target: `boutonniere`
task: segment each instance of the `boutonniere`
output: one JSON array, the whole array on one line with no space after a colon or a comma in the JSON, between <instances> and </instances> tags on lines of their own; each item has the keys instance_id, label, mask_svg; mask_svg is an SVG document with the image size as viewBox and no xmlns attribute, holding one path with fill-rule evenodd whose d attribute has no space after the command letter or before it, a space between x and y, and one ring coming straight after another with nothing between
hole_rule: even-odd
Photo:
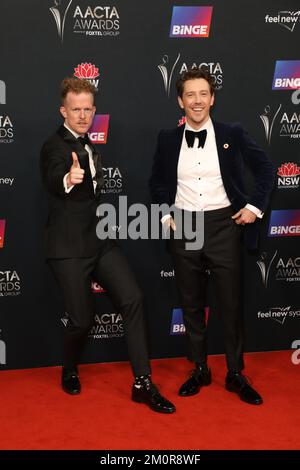
<instances>
[{"instance_id":1,"label":"boutonniere","mask_svg":"<svg viewBox=\"0 0 300 470\"><path fill-rule=\"evenodd\" d=\"M224 149L228 149L229 148L229 144L227 143L226 142L223 146Z\"/></svg>"}]
</instances>

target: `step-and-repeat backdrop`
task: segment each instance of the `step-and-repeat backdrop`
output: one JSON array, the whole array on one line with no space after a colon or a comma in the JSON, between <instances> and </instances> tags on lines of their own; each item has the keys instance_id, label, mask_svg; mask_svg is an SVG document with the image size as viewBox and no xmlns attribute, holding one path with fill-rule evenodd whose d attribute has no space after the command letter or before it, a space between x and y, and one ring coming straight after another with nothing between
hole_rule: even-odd
<instances>
[{"instance_id":1,"label":"step-and-repeat backdrop","mask_svg":"<svg viewBox=\"0 0 300 470\"><path fill-rule=\"evenodd\" d=\"M275 165L276 179L270 205L261 225L260 248L257 253L245 253L244 271L246 351L262 351L297 347L300 336L300 205L299 200L300 158L300 52L300 6L298 0L222 0L173 2L168 0L1 0L0 9L1 58L0 83L0 370L60 364L62 355L62 336L66 321L62 300L44 259L43 246L43 229L47 215L47 198L39 175L39 154L42 143L61 123L59 112L59 84L65 76L85 77L97 86L96 116L89 135L102 155L105 178L102 200L118 206L120 199L127 197L127 204L150 203L148 183L157 136L160 129L179 126L184 117L177 104L175 83L180 73L190 67L206 68L214 75L217 89L213 116L216 120L241 122L268 154ZM144 293L151 354L155 359L185 355L184 330L171 259L165 250L164 240L120 240ZM83 362L127 360L122 319L99 284L91 285L96 301L95 318ZM209 349L212 354L223 353L222 326L215 304L212 287L207 298L207 315L209 322ZM117 224L112 228L117 232L122 228Z\"/></svg>"}]
</instances>

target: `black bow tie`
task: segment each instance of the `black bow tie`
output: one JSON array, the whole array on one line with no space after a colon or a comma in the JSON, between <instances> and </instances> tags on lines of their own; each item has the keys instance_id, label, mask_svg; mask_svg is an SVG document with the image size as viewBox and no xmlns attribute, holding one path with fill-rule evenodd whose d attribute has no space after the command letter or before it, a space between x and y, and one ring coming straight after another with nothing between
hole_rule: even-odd
<instances>
[{"instance_id":1,"label":"black bow tie","mask_svg":"<svg viewBox=\"0 0 300 470\"><path fill-rule=\"evenodd\" d=\"M77 139L83 146L84 147L85 145L89 145L90 147L91 143L90 145L90 141L87 134L86 134L82 137L78 137Z\"/></svg>"},{"instance_id":2,"label":"black bow tie","mask_svg":"<svg viewBox=\"0 0 300 470\"><path fill-rule=\"evenodd\" d=\"M196 132L188 130L185 130L185 136L187 143L188 147L193 147L194 145L195 136L196 138L197 136L199 140L198 144L198 148L201 147L203 148L206 140L207 134L207 130L206 129Z\"/></svg>"}]
</instances>

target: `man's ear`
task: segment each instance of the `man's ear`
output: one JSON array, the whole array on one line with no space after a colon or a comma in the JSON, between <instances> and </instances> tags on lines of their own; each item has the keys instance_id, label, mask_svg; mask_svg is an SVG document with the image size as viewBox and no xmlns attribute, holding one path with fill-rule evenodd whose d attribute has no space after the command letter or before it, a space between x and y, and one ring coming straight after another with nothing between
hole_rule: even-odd
<instances>
[{"instance_id":1,"label":"man's ear","mask_svg":"<svg viewBox=\"0 0 300 470\"><path fill-rule=\"evenodd\" d=\"M66 118L66 111L64 106L61 106L60 108L60 112L63 117Z\"/></svg>"},{"instance_id":2,"label":"man's ear","mask_svg":"<svg viewBox=\"0 0 300 470\"><path fill-rule=\"evenodd\" d=\"M181 109L185 109L184 108L183 102L180 96L178 96L178 103Z\"/></svg>"}]
</instances>

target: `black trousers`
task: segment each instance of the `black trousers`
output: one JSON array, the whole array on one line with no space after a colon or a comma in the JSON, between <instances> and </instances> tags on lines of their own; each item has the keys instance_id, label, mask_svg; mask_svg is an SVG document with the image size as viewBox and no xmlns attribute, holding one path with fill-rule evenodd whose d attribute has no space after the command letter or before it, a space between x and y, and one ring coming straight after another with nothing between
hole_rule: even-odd
<instances>
[{"instance_id":1,"label":"black trousers","mask_svg":"<svg viewBox=\"0 0 300 470\"><path fill-rule=\"evenodd\" d=\"M238 372L243 369L242 332L242 314L241 297L242 285L241 252L241 229L231 218L234 212L231 206L217 210L204 212L204 244L202 248L197 250L185 250L185 239L179 240L172 238L169 243L170 251L173 258L179 295L183 311L183 315L188 343L188 358L195 362L204 363L207 359L207 328L205 320L205 304L207 281L207 270L210 270L210 277L213 283L213 294L216 298L217 308L222 318L226 358L228 370Z\"/></svg>"},{"instance_id":2,"label":"black trousers","mask_svg":"<svg viewBox=\"0 0 300 470\"><path fill-rule=\"evenodd\" d=\"M117 311L122 314L130 362L135 376L149 374L150 370L148 355L142 294L125 256L118 246L114 246L102 256L96 256L89 258L55 259L48 260L63 294L66 311L68 315L68 323L65 329L64 350L64 368L73 369L79 362L90 330L93 324L95 312L94 299L91 290L91 280L96 281L106 290Z\"/></svg>"}]
</instances>

